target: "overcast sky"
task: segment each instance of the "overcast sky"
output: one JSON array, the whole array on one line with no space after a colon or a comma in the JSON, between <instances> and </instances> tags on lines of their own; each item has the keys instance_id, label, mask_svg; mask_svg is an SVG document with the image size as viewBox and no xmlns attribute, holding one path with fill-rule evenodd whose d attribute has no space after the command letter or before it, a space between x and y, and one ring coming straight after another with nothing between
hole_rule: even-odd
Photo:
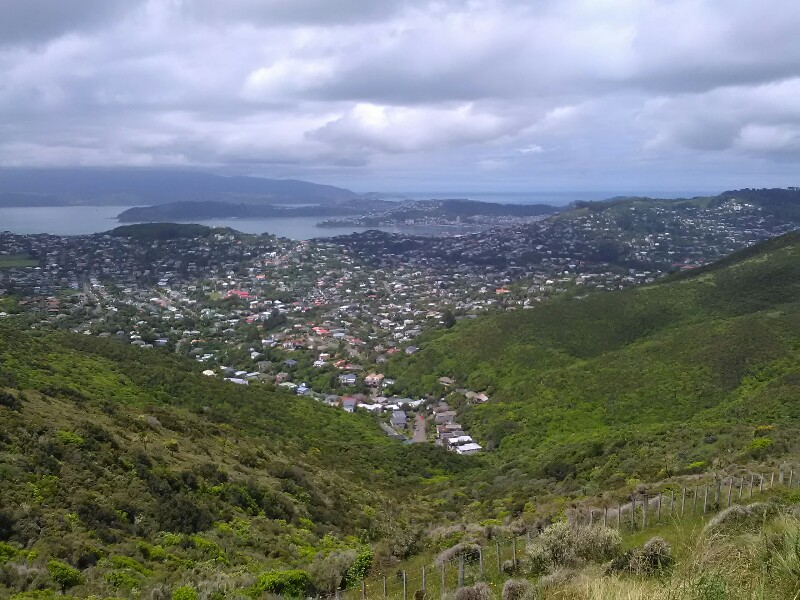
<instances>
[{"instance_id":1,"label":"overcast sky","mask_svg":"<svg viewBox=\"0 0 800 600\"><path fill-rule=\"evenodd\" d=\"M535 190L716 191L736 187L800 185L800 4L795 0L475 0L0 0L0 165L83 165L196 166L219 172L303 178L359 190L531 191Z\"/></svg>"}]
</instances>

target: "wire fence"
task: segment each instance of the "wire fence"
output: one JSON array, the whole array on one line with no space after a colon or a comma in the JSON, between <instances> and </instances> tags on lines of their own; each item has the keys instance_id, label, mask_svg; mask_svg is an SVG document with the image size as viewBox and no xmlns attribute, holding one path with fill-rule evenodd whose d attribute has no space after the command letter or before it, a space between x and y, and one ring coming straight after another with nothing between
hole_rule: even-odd
<instances>
[{"instance_id":1,"label":"wire fence","mask_svg":"<svg viewBox=\"0 0 800 600\"><path fill-rule=\"evenodd\" d=\"M712 482L698 483L689 486L676 484L666 485L660 490L636 494L627 502L609 506L572 508L567 512L568 519L576 526L603 525L618 529L622 533L632 533L683 519L705 518L737 503L747 502L754 497L778 489L790 489L800 487L800 481L793 470L780 470L766 473L749 473L744 475L715 478ZM335 597L342 600L394 599L419 600L443 597L448 592L484 581L499 595L505 581L519 573L523 566L528 545L535 542L535 532L516 536L504 535L485 541L472 552L465 552L453 559L438 564L432 561L406 568L375 572L358 586L337 593Z\"/></svg>"}]
</instances>

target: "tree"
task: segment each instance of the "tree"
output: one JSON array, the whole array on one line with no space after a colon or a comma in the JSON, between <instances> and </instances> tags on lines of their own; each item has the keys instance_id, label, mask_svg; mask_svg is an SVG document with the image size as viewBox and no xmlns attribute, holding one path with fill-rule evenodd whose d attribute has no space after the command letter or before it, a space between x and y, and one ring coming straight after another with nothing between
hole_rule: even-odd
<instances>
[{"instance_id":1,"label":"tree","mask_svg":"<svg viewBox=\"0 0 800 600\"><path fill-rule=\"evenodd\" d=\"M47 568L51 578L60 588L63 595L69 589L83 583L83 577L81 572L65 563L55 560L50 560L47 564Z\"/></svg>"}]
</instances>

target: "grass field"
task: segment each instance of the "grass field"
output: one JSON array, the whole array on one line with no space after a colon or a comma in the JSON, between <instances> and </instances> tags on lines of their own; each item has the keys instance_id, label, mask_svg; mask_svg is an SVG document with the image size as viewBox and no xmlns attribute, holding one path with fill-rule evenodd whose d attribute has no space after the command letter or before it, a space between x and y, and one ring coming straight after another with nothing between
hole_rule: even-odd
<instances>
[{"instance_id":1,"label":"grass field","mask_svg":"<svg viewBox=\"0 0 800 600\"><path fill-rule=\"evenodd\" d=\"M0 255L0 269L14 268L35 267L39 264L37 260L32 259L26 255Z\"/></svg>"}]
</instances>

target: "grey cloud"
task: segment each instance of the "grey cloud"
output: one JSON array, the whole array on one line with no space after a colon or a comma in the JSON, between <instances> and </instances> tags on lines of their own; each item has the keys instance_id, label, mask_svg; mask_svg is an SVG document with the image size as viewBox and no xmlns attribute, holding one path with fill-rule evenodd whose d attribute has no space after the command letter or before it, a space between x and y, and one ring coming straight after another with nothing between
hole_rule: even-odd
<instances>
[{"instance_id":1,"label":"grey cloud","mask_svg":"<svg viewBox=\"0 0 800 600\"><path fill-rule=\"evenodd\" d=\"M107 24L124 13L131 5L130 0L0 0L0 47L20 43L40 43L61 35L77 31L90 31Z\"/></svg>"}]
</instances>

